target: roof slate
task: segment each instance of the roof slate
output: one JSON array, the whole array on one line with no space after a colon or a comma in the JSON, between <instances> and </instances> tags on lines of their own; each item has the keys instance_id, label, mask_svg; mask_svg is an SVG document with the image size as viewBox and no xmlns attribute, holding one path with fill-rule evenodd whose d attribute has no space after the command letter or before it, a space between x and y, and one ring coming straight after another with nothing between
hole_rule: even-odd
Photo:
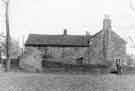
<instances>
[{"instance_id":1,"label":"roof slate","mask_svg":"<svg viewBox=\"0 0 135 91\"><path fill-rule=\"evenodd\" d=\"M60 47L58 46L62 47L60 46L64 47L68 46L68 47L72 46L71 47L75 46L76 47L85 47L89 46L88 42L91 37L92 36L78 35L65 35L67 36L61 35L47 35L33 34L29 34L29 36L25 44L25 46L53 46Z\"/></svg>"},{"instance_id":2,"label":"roof slate","mask_svg":"<svg viewBox=\"0 0 135 91\"><path fill-rule=\"evenodd\" d=\"M33 34L29 34L29 36L25 44L25 46L47 46L62 47L87 47L89 46L89 42L91 38L95 38L95 37L103 32L103 30L100 31L93 35L88 35L90 36L86 35L49 35ZM110 31L113 36L114 34L117 38L119 40L124 43L126 43L126 41L124 40L117 34L113 31Z\"/></svg>"}]
</instances>

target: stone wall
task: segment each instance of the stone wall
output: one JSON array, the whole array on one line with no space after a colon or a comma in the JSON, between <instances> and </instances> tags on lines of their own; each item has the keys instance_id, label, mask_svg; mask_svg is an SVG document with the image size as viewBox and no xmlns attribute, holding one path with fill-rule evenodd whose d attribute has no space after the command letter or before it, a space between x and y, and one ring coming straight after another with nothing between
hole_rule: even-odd
<instances>
[{"instance_id":1,"label":"stone wall","mask_svg":"<svg viewBox=\"0 0 135 91\"><path fill-rule=\"evenodd\" d=\"M89 63L96 64L104 64L113 62L113 60L119 58L123 61L125 61L127 59L126 48L126 42L124 42L124 40L118 35L114 32L111 30L109 30L107 34L108 34L104 39L104 32L106 32L102 30L91 39L89 50L90 52L89 59ZM106 46L106 50L104 50L104 44L104 42ZM106 59L104 56L104 51L106 52ZM105 40L105 41L102 40L106 39Z\"/></svg>"},{"instance_id":2,"label":"stone wall","mask_svg":"<svg viewBox=\"0 0 135 91\"><path fill-rule=\"evenodd\" d=\"M94 36L93 37L90 41L89 54L89 63L92 64L102 64L104 59L103 52L103 32L99 32L101 33L97 34Z\"/></svg>"},{"instance_id":3,"label":"stone wall","mask_svg":"<svg viewBox=\"0 0 135 91\"><path fill-rule=\"evenodd\" d=\"M42 61L40 54L41 56L41 52L36 48L31 48L33 47L29 48L26 48L25 52L24 53L22 57L21 55L19 66L23 69L27 71L33 72L42 71L42 63L41 65Z\"/></svg>"},{"instance_id":4,"label":"stone wall","mask_svg":"<svg viewBox=\"0 0 135 91\"><path fill-rule=\"evenodd\" d=\"M87 49L89 48L86 47L43 47L45 48L40 48L41 51L44 51L42 50L47 51L43 53L47 55L50 57L54 58L67 57L81 57L79 56L85 57L87 53Z\"/></svg>"},{"instance_id":5,"label":"stone wall","mask_svg":"<svg viewBox=\"0 0 135 91\"><path fill-rule=\"evenodd\" d=\"M116 32L110 31L109 34L109 41L108 39L109 43L107 52L108 56L107 54L107 60L111 61L117 59L121 59L121 61L125 62L126 61L128 56L126 52L126 43L123 39L122 41L122 37L121 39L120 36L115 33Z\"/></svg>"},{"instance_id":6,"label":"stone wall","mask_svg":"<svg viewBox=\"0 0 135 91\"><path fill-rule=\"evenodd\" d=\"M68 63L76 63L76 58L81 56L83 57L87 56L87 49L89 48L85 47L64 47L66 48L58 47L38 47L40 48L34 47L27 47L25 50L25 51L23 55L22 57L21 55L19 66L25 70L27 71L34 72L38 71L42 71L42 60L43 60L42 56L43 54L49 57L45 59L48 59L46 60L55 61L59 61L65 63L63 62Z\"/></svg>"}]
</instances>

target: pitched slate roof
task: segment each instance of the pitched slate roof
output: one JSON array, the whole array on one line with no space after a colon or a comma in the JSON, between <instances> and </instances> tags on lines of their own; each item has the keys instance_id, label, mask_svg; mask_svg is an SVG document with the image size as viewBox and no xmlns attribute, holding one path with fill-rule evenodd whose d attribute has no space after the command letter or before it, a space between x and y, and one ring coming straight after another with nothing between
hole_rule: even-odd
<instances>
[{"instance_id":1,"label":"pitched slate roof","mask_svg":"<svg viewBox=\"0 0 135 91\"><path fill-rule=\"evenodd\" d=\"M113 31L111 31L111 36L114 35L115 39L118 39L116 40L120 42L118 43L122 43L127 44L126 40L123 39L120 35Z\"/></svg>"},{"instance_id":2,"label":"pitched slate roof","mask_svg":"<svg viewBox=\"0 0 135 91\"><path fill-rule=\"evenodd\" d=\"M64 47L88 47L88 42L91 36L75 35L47 35L33 34L29 34L29 36L25 44L25 46L49 46Z\"/></svg>"},{"instance_id":3,"label":"pitched slate roof","mask_svg":"<svg viewBox=\"0 0 135 91\"><path fill-rule=\"evenodd\" d=\"M109 33L112 35L110 36L114 36L115 40L116 38L118 42L119 41L122 43L126 44L127 42L122 38L121 37L121 36L112 30L109 30ZM104 30L101 30L92 36L90 37L93 38L94 38L104 32Z\"/></svg>"}]
</instances>

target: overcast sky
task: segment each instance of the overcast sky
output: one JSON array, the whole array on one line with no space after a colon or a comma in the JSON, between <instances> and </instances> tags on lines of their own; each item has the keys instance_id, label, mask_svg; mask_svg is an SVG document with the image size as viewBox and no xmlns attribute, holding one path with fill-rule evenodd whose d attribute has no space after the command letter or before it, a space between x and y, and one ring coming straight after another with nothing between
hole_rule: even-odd
<instances>
[{"instance_id":1,"label":"overcast sky","mask_svg":"<svg viewBox=\"0 0 135 91\"><path fill-rule=\"evenodd\" d=\"M129 35L133 37L135 33L135 11L131 8L135 8L135 0L10 0L10 9L9 13L10 17L10 21L11 35L15 38L21 41L23 36L27 36L28 33L49 34L62 34L64 28L67 28L69 34L85 34L85 31L89 31L92 34L96 33L102 29L102 23L104 15L104 14L108 14L110 15L112 20L113 30L119 34L125 39L127 39L127 35ZM3 18L4 11L2 2L0 2L0 7L1 5L0 12L0 19L1 23L0 26L0 32L5 32L4 23L4 16ZM130 1L132 1L132 5L131 6ZM133 43L128 43L131 44Z\"/></svg>"}]
</instances>

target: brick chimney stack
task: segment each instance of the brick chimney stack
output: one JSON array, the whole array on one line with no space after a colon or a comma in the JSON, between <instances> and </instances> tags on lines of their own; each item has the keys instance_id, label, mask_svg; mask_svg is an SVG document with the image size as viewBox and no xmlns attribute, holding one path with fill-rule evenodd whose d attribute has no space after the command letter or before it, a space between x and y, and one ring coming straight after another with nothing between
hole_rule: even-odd
<instances>
[{"instance_id":1,"label":"brick chimney stack","mask_svg":"<svg viewBox=\"0 0 135 91\"><path fill-rule=\"evenodd\" d=\"M64 36L68 35L67 34L67 29L64 29Z\"/></svg>"},{"instance_id":2,"label":"brick chimney stack","mask_svg":"<svg viewBox=\"0 0 135 91\"><path fill-rule=\"evenodd\" d=\"M109 35L110 37L110 32L108 32L112 29L110 16L109 15L105 15L103 22L103 30L104 34L103 37L104 35L103 40L103 52L104 60L107 61L108 59L108 51L109 45L108 47L110 38Z\"/></svg>"},{"instance_id":3,"label":"brick chimney stack","mask_svg":"<svg viewBox=\"0 0 135 91\"><path fill-rule=\"evenodd\" d=\"M111 20L109 15L105 15L104 17L103 24L103 30L108 30L112 28L111 24Z\"/></svg>"}]
</instances>

